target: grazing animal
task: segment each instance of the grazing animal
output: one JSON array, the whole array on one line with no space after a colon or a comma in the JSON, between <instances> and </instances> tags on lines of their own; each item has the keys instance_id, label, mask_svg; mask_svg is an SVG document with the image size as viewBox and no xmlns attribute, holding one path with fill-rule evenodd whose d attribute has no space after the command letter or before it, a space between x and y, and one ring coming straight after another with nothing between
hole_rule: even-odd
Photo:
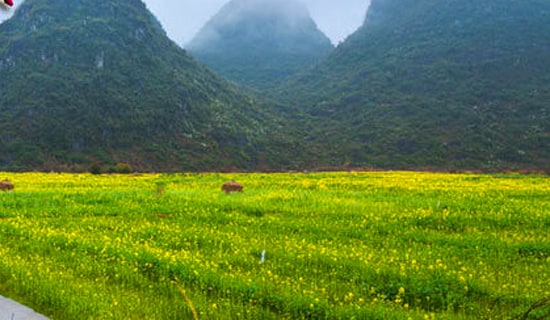
<instances>
[{"instance_id":1,"label":"grazing animal","mask_svg":"<svg viewBox=\"0 0 550 320\"><path fill-rule=\"evenodd\" d=\"M226 193L242 192L243 188L243 186L235 181L233 180L227 182L222 185L222 191Z\"/></svg>"},{"instance_id":2,"label":"grazing animal","mask_svg":"<svg viewBox=\"0 0 550 320\"><path fill-rule=\"evenodd\" d=\"M5 191L10 191L14 189L14 185L8 180L4 180L0 181L0 190Z\"/></svg>"}]
</instances>

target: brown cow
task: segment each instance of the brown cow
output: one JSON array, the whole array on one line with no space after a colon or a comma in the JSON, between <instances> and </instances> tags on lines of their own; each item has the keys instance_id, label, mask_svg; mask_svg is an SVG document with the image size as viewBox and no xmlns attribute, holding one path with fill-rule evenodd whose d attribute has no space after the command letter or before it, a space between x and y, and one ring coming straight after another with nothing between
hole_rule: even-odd
<instances>
[{"instance_id":1,"label":"brown cow","mask_svg":"<svg viewBox=\"0 0 550 320\"><path fill-rule=\"evenodd\" d=\"M14 189L14 185L8 180L4 180L0 181L0 190L5 191L10 191Z\"/></svg>"},{"instance_id":2,"label":"brown cow","mask_svg":"<svg viewBox=\"0 0 550 320\"><path fill-rule=\"evenodd\" d=\"M243 186L235 181L233 180L227 182L222 185L222 191L226 193L242 192L243 188Z\"/></svg>"}]
</instances>

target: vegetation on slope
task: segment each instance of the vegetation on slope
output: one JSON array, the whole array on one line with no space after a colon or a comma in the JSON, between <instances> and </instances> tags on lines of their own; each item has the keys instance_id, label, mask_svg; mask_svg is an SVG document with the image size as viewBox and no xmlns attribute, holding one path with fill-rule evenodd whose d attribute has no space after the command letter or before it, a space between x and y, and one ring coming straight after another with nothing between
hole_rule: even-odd
<instances>
[{"instance_id":1,"label":"vegetation on slope","mask_svg":"<svg viewBox=\"0 0 550 320\"><path fill-rule=\"evenodd\" d=\"M441 1L373 0L365 24L333 53L326 61L280 88L279 95L312 114L310 131L320 150L318 162L325 163L394 167L480 168L493 169L529 167L547 170L550 162L550 108L550 38L546 30L550 22L550 2L542 0L525 1L503 0L497 1L451 0Z\"/></svg>"},{"instance_id":2,"label":"vegetation on slope","mask_svg":"<svg viewBox=\"0 0 550 320\"><path fill-rule=\"evenodd\" d=\"M271 106L245 95L197 63L179 47L168 39L158 23L139 0L97 2L60 0L26 0L11 20L0 25L0 138L0 168L15 170L83 170L95 161L110 165L120 162L130 163L136 170L219 170L225 167L248 169L267 167L283 168L292 166L294 145L292 131L280 117L275 116Z\"/></svg>"},{"instance_id":3,"label":"vegetation on slope","mask_svg":"<svg viewBox=\"0 0 550 320\"><path fill-rule=\"evenodd\" d=\"M0 168L8 170L84 170L99 163L109 168L123 162L138 170L203 170L246 169L251 170L358 166L396 168L479 169L530 169L549 170L550 156L549 110L550 92L550 38L545 30L550 23L550 3L542 0L523 2L508 0L493 1L453 0L441 1L373 0L365 25L340 46L324 62L278 89L278 97L294 106L286 109L246 95L196 63L186 52L172 43L141 1L99 2L27 0L10 20L0 25ZM229 5L210 23L233 26L217 40L252 49L235 51L242 64L233 66L240 72L252 71L256 84L268 79L272 85L308 64L289 52L323 53L328 40L318 31L306 11L266 13L228 24ZM267 73L259 72L260 60L283 61ZM274 70L285 73L283 77L269 73ZM230 49L219 55L231 58ZM283 39L279 43L266 34ZM249 2L231 1L233 5ZM308 115L298 115L297 108Z\"/></svg>"}]
</instances>

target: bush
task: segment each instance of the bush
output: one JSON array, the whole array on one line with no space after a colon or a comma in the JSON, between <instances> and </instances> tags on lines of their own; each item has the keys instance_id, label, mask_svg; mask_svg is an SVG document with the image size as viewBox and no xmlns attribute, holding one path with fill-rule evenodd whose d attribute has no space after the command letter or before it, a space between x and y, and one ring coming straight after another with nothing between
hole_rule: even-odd
<instances>
[{"instance_id":1,"label":"bush","mask_svg":"<svg viewBox=\"0 0 550 320\"><path fill-rule=\"evenodd\" d=\"M102 167L100 163L94 162L88 169L88 171L92 174L101 174L102 172Z\"/></svg>"},{"instance_id":2,"label":"bush","mask_svg":"<svg viewBox=\"0 0 550 320\"><path fill-rule=\"evenodd\" d=\"M130 165L125 163L120 163L116 165L115 170L117 173L126 174L131 173L132 171L132 169Z\"/></svg>"}]
</instances>

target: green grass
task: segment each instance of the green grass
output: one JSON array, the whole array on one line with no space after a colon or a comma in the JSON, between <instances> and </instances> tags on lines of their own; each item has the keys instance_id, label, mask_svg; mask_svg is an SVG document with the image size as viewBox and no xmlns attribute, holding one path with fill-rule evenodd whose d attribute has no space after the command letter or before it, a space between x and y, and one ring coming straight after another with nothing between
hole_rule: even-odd
<instances>
[{"instance_id":1,"label":"green grass","mask_svg":"<svg viewBox=\"0 0 550 320\"><path fill-rule=\"evenodd\" d=\"M550 182L546 176L445 174L389 172L385 173L243 174L110 175L26 174L1 174L16 184L15 192L0 193L0 293L23 302L54 319L193 319L193 309L199 319L510 319L523 315L535 303L550 296ZM245 185L244 194L227 194L220 192L221 183L233 178ZM525 318L536 319L550 314L549 305L544 303ZM260 264L263 249L266 260Z\"/></svg>"}]
</instances>

